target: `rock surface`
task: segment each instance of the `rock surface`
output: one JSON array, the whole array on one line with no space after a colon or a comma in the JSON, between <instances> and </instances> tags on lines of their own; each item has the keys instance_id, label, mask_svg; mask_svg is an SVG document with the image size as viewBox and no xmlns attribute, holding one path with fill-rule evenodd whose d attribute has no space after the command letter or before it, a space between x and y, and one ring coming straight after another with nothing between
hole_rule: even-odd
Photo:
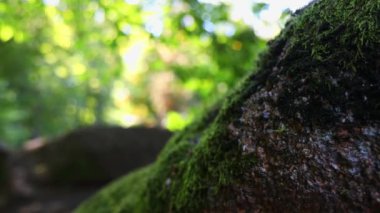
<instances>
[{"instance_id":1,"label":"rock surface","mask_svg":"<svg viewBox=\"0 0 380 213\"><path fill-rule=\"evenodd\" d=\"M105 188L83 204L76 212L328 212L343 211L374 212L380 208L380 54L380 2L376 0L319 0L299 12L289 21L280 36L270 43L267 53L261 57L257 73L247 77L242 84L218 105L203 117L170 141L154 164L131 174Z\"/></svg>"},{"instance_id":2,"label":"rock surface","mask_svg":"<svg viewBox=\"0 0 380 213\"><path fill-rule=\"evenodd\" d=\"M136 127L128 128L95 126L80 129L69 133L61 137L49 142L45 145L33 150L29 151L23 154L30 160L33 176L36 181L49 182L57 184L89 184L99 182L106 182L122 175L132 170L150 163L154 161L162 148L166 143L172 134L166 130L155 128Z\"/></svg>"}]
</instances>

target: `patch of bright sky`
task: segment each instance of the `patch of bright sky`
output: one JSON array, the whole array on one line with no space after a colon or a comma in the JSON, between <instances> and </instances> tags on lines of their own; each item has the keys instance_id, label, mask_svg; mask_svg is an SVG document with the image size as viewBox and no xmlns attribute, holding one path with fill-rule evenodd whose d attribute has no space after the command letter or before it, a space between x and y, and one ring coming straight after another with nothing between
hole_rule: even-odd
<instances>
[{"instance_id":1,"label":"patch of bright sky","mask_svg":"<svg viewBox=\"0 0 380 213\"><path fill-rule=\"evenodd\" d=\"M94 17L94 19L96 23L101 24L105 21L105 13L103 9L99 9L95 12Z\"/></svg>"},{"instance_id":2,"label":"patch of bright sky","mask_svg":"<svg viewBox=\"0 0 380 213\"><path fill-rule=\"evenodd\" d=\"M142 9L145 13L149 13L149 15L145 16L145 28L148 32L157 37L161 35L164 29L163 18L164 13L163 8L164 4L166 4L167 0L144 0L146 1L138 0L124 0L126 3L135 5L139 4L142 5Z\"/></svg>"},{"instance_id":3,"label":"patch of bright sky","mask_svg":"<svg viewBox=\"0 0 380 213\"><path fill-rule=\"evenodd\" d=\"M164 29L163 17L164 15L164 7L167 2L167 0L149 0L143 2L143 11L144 11L150 14L145 18L145 29L149 32L154 36L157 37L161 35ZM125 0L128 1L134 1L132 0Z\"/></svg>"},{"instance_id":4,"label":"patch of bright sky","mask_svg":"<svg viewBox=\"0 0 380 213\"><path fill-rule=\"evenodd\" d=\"M265 39L271 39L275 37L280 32L281 28L281 23L279 22L281 15L284 10L289 9L294 12L294 11L303 7L313 0L291 0L287 1L273 0L198 0L201 2L215 4L219 4L223 2L231 5L231 9L230 13L232 20L236 21L240 20L251 26L254 30L257 35ZM253 14L252 10L254 3L264 3L268 4L268 8L260 12L260 14Z\"/></svg>"},{"instance_id":5,"label":"patch of bright sky","mask_svg":"<svg viewBox=\"0 0 380 213\"><path fill-rule=\"evenodd\" d=\"M141 67L143 62L144 56L145 51L147 50L148 46L147 38L142 37L140 38L135 40L131 45L127 47L122 56L122 58L127 70L131 73L135 73L139 71L141 71Z\"/></svg>"},{"instance_id":6,"label":"patch of bright sky","mask_svg":"<svg viewBox=\"0 0 380 213\"><path fill-rule=\"evenodd\" d=\"M126 3L133 4L135 5L140 3L140 0L124 0Z\"/></svg>"},{"instance_id":7,"label":"patch of bright sky","mask_svg":"<svg viewBox=\"0 0 380 213\"><path fill-rule=\"evenodd\" d=\"M55 7L59 5L60 1L61 0L43 0L43 3L46 5L51 6L55 6Z\"/></svg>"}]
</instances>

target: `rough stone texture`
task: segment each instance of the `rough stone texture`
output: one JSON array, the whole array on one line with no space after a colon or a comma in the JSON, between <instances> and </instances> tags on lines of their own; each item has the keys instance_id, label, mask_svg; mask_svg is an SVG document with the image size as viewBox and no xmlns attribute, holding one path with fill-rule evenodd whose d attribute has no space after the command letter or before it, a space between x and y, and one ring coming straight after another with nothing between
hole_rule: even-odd
<instances>
[{"instance_id":1,"label":"rough stone texture","mask_svg":"<svg viewBox=\"0 0 380 213\"><path fill-rule=\"evenodd\" d=\"M29 167L34 181L56 184L88 184L109 181L137 168L148 164L154 161L161 150L171 136L169 131L157 128L135 127L131 128L94 126L80 129L71 132L63 136L48 142L43 146L33 150L22 153L20 161L29 161Z\"/></svg>"},{"instance_id":2,"label":"rough stone texture","mask_svg":"<svg viewBox=\"0 0 380 213\"><path fill-rule=\"evenodd\" d=\"M376 0L320 0L297 12L280 35L270 43L267 53L261 57L257 74L250 75L228 96L187 129L174 137L164 149L155 163L131 174L107 187L83 204L76 212L306 212L364 212L374 212L380 208L380 31L380 2Z\"/></svg>"}]
</instances>

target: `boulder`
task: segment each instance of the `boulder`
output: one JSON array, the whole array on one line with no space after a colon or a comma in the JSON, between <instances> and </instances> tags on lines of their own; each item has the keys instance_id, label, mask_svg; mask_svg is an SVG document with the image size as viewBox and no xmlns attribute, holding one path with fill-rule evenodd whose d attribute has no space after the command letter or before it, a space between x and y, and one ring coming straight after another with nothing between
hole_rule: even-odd
<instances>
[{"instance_id":1,"label":"boulder","mask_svg":"<svg viewBox=\"0 0 380 213\"><path fill-rule=\"evenodd\" d=\"M8 162L9 152L5 147L4 145L0 144L0 207L4 205L5 205L6 202L9 196L9 188L10 190L9 183L9 175Z\"/></svg>"},{"instance_id":2,"label":"boulder","mask_svg":"<svg viewBox=\"0 0 380 213\"><path fill-rule=\"evenodd\" d=\"M29 162L30 171L33 181L57 184L95 184L109 181L137 168L148 164L154 161L156 157L171 135L169 131L162 129L156 128L134 127L130 128L97 126L78 129L68 133L62 136L43 143L39 142L36 148L25 151L23 159Z\"/></svg>"},{"instance_id":3,"label":"boulder","mask_svg":"<svg viewBox=\"0 0 380 213\"><path fill-rule=\"evenodd\" d=\"M155 163L130 174L106 187L81 205L76 212L375 212L380 210L380 27L380 2L376 0L319 0L295 14L278 37L269 44L267 52L261 57L257 71L251 74L213 109L173 138L165 147Z\"/></svg>"}]
</instances>

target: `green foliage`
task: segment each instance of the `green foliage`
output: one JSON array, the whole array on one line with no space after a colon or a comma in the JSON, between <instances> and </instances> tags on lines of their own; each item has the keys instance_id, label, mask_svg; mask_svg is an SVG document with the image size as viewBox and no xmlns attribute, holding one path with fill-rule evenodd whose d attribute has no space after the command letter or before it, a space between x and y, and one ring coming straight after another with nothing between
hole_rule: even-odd
<instances>
[{"instance_id":1,"label":"green foliage","mask_svg":"<svg viewBox=\"0 0 380 213\"><path fill-rule=\"evenodd\" d=\"M136 171L130 175L121 179L117 180L109 186L109 190L99 193L92 199L101 201L103 202L93 202L85 204L83 208L96 210L96 212L100 213L115 212L113 213L126 212L142 212L143 206L139 205L141 207L136 207L135 204L141 204L145 202L143 192L141 189L146 180L150 178L149 174L154 168L153 166L149 166L142 169ZM125 184L132 186L127 188L123 187ZM122 206L117 204L122 203ZM87 213L87 210L83 211ZM81 210L77 211L80 212Z\"/></svg>"},{"instance_id":2,"label":"green foliage","mask_svg":"<svg viewBox=\"0 0 380 213\"><path fill-rule=\"evenodd\" d=\"M268 4L264 3L257 3L259 4L254 5L252 9L253 13L257 13L261 12L261 11L266 9L268 8Z\"/></svg>"},{"instance_id":3,"label":"green foliage","mask_svg":"<svg viewBox=\"0 0 380 213\"><path fill-rule=\"evenodd\" d=\"M74 20L83 15L91 16L94 12L89 9L85 13L75 10L77 4L71 5L69 1L65 4L66 8L56 8L42 4L40 1L10 1L0 3L1 16L0 27L0 88L2 92L0 108L0 134L2 139L14 145L21 144L24 140L33 136L57 134L76 126L104 120L103 114L111 87L111 79L117 77L115 70L120 69L119 60L113 53L109 45L99 40L102 36L95 31L101 28L83 20L78 22ZM91 51L87 47L93 47L102 54ZM83 26L78 26L79 22Z\"/></svg>"},{"instance_id":4,"label":"green foliage","mask_svg":"<svg viewBox=\"0 0 380 213\"><path fill-rule=\"evenodd\" d=\"M109 122L128 125L137 124L163 124L174 129L182 128L199 112L201 108L227 92L237 80L254 67L254 61L259 52L265 48L265 42L255 36L251 28L240 22L231 20L228 13L229 5L204 3L194 0L184 0L142 1L138 3L119 0L81 1L63 0L59 1L9 0L0 2L0 93L0 139L17 146L29 138L42 135L55 135L82 125ZM167 84L174 85L168 97L166 90L160 93L152 89L155 74L172 73L173 79ZM162 99L160 104L155 99Z\"/></svg>"}]
</instances>

